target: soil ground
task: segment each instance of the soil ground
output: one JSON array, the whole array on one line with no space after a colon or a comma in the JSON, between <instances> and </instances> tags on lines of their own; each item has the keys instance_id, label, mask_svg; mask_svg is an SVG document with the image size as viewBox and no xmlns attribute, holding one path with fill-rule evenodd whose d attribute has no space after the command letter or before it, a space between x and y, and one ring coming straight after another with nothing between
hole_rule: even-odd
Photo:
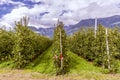
<instances>
[{"instance_id":1,"label":"soil ground","mask_svg":"<svg viewBox=\"0 0 120 80\"><path fill-rule=\"evenodd\" d=\"M5 70L0 70L0 80L120 80L120 74L108 74L96 73L92 72L94 73L85 73L87 74L84 73L67 75L63 76L53 76L45 74L42 74L37 72L33 72L29 70L9 70L5 69L7 70L3 69Z\"/></svg>"}]
</instances>

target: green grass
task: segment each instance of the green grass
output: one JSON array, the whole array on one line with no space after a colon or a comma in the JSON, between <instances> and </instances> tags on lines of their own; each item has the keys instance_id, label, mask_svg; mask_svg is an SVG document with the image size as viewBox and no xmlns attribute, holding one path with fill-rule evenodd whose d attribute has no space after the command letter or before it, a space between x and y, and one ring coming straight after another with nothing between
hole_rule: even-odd
<instances>
[{"instance_id":1,"label":"green grass","mask_svg":"<svg viewBox=\"0 0 120 80\"><path fill-rule=\"evenodd\" d=\"M46 73L49 74L47 73L54 74L55 74L56 70L56 69L53 63L53 58L54 60L53 56L52 47L49 48L49 49L45 51L45 52L34 61L25 68L29 69L33 69L31 70L36 71L42 73ZM71 59L70 64L70 68L69 66L70 72L68 73L76 73L76 74L80 72L85 72L83 71L88 72L86 71L91 72L99 72L103 69L95 66L91 63L80 57L79 57L75 54L69 51L68 50L68 55L70 58Z\"/></svg>"},{"instance_id":2,"label":"green grass","mask_svg":"<svg viewBox=\"0 0 120 80\"><path fill-rule=\"evenodd\" d=\"M93 63L89 62L82 58L77 56L77 55L69 51L68 50L68 55L69 55L71 59L70 65L69 69L70 67L70 73L78 73L83 71L87 71L90 72L88 71L93 72L99 72L103 69L102 68L94 66Z\"/></svg>"},{"instance_id":3,"label":"green grass","mask_svg":"<svg viewBox=\"0 0 120 80\"><path fill-rule=\"evenodd\" d=\"M5 62L1 62L0 65L0 69L4 69L2 68L7 69L5 68L9 69L13 68L14 64L12 61L3 61Z\"/></svg>"},{"instance_id":4,"label":"green grass","mask_svg":"<svg viewBox=\"0 0 120 80\"><path fill-rule=\"evenodd\" d=\"M42 73L55 73L55 68L53 64L53 58L52 47L51 47L47 50L34 61L29 65L25 68L29 69L33 69L31 70L36 71Z\"/></svg>"}]
</instances>

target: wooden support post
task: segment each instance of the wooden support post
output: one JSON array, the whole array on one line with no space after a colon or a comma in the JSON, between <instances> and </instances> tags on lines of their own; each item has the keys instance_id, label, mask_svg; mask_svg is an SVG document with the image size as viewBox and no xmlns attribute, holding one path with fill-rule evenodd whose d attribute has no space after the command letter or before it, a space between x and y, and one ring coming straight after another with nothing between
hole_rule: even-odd
<instances>
[{"instance_id":1,"label":"wooden support post","mask_svg":"<svg viewBox=\"0 0 120 80\"><path fill-rule=\"evenodd\" d=\"M60 30L60 54L62 57L62 39L61 32L61 28ZM59 59L61 60L61 70L63 67L63 59Z\"/></svg>"},{"instance_id":2,"label":"wooden support post","mask_svg":"<svg viewBox=\"0 0 120 80\"><path fill-rule=\"evenodd\" d=\"M97 18L95 18L95 37L96 39L96 35L97 27Z\"/></svg>"},{"instance_id":3,"label":"wooden support post","mask_svg":"<svg viewBox=\"0 0 120 80\"><path fill-rule=\"evenodd\" d=\"M108 31L106 27L106 47L107 57L108 67L109 71L111 67L110 66L110 56L109 51L108 38Z\"/></svg>"}]
</instances>

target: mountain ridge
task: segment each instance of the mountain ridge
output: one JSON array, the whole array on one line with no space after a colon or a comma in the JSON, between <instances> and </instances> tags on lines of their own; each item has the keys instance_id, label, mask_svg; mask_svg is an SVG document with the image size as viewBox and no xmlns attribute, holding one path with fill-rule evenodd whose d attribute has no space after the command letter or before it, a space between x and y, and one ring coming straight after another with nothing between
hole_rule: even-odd
<instances>
[{"instance_id":1,"label":"mountain ridge","mask_svg":"<svg viewBox=\"0 0 120 80\"><path fill-rule=\"evenodd\" d=\"M68 35L72 34L80 29L80 28L85 27L94 27L95 21L95 19L91 18L87 19L82 20L76 24L74 25L65 26L64 28L66 32ZM120 26L120 15L116 15L112 16L103 18L97 18L97 24L101 24L106 27L110 27L111 28L115 26ZM29 28L37 33L41 34L42 35L49 36L47 37L52 37L54 32L55 27L47 28L36 28L32 26L29 26Z\"/></svg>"}]
</instances>

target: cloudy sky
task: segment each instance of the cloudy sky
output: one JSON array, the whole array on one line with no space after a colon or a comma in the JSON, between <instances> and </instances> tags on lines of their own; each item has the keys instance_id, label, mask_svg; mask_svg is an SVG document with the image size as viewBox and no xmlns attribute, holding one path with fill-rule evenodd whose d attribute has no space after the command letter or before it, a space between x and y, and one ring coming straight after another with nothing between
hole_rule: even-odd
<instances>
[{"instance_id":1,"label":"cloudy sky","mask_svg":"<svg viewBox=\"0 0 120 80\"><path fill-rule=\"evenodd\" d=\"M49 27L53 27L56 22L57 22L58 18L62 21L63 21L65 25L72 25L78 23L80 20L85 19L98 17L108 17L114 15L120 15L120 0L0 0L0 27L2 24L2 26L4 25L8 27L13 27L14 23L14 21L17 21L24 16L26 16L30 17L30 20L29 25L37 27L37 28L42 27L46 28Z\"/></svg>"}]
</instances>

